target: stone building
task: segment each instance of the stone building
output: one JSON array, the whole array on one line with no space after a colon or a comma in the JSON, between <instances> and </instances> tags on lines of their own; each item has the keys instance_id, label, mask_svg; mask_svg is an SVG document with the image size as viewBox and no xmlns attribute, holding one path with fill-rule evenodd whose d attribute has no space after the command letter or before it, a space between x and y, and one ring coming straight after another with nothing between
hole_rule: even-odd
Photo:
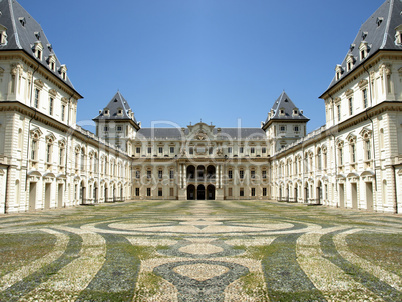
<instances>
[{"instance_id":1,"label":"stone building","mask_svg":"<svg viewBox=\"0 0 402 302\"><path fill-rule=\"evenodd\" d=\"M39 24L15 1L0 1L0 145L0 213L7 213L129 199L242 199L247 200L258 199L321 204L337 207L396 213L402 212L402 28L401 16L402 4L399 0L388 0L362 25L343 62L336 66L334 78L322 96L326 111L326 124L319 129L307 134L306 125L309 120L284 91L276 101L260 128L223 128L201 122L185 127L181 126L142 128L125 98L118 92L94 119L96 126L96 135L75 125L77 102L81 97L68 78L66 66L60 63Z\"/></svg>"},{"instance_id":2,"label":"stone building","mask_svg":"<svg viewBox=\"0 0 402 302\"><path fill-rule=\"evenodd\" d=\"M61 64L52 47L39 24L15 1L0 1L0 187L0 213L9 213L70 206L82 203L103 202L115 199L121 200L130 197L130 174L131 158L123 151L111 145L76 125L77 101L83 97L74 89L67 74L67 67Z\"/></svg>"}]
</instances>

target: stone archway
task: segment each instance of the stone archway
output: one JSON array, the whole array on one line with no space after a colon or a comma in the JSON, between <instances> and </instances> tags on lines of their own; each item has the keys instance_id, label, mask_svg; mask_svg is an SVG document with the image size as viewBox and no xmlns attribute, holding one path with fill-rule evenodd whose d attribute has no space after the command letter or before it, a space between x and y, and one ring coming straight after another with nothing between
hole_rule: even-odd
<instances>
[{"instance_id":1,"label":"stone archway","mask_svg":"<svg viewBox=\"0 0 402 302\"><path fill-rule=\"evenodd\" d=\"M205 200L206 194L205 186L201 184L197 186L197 200Z\"/></svg>"},{"instance_id":2,"label":"stone archway","mask_svg":"<svg viewBox=\"0 0 402 302\"><path fill-rule=\"evenodd\" d=\"M188 184L187 191L187 200L194 200L195 198L195 186L190 184L189 186Z\"/></svg>"},{"instance_id":3,"label":"stone archway","mask_svg":"<svg viewBox=\"0 0 402 302\"><path fill-rule=\"evenodd\" d=\"M207 199L210 200L215 200L215 186L213 185L208 185L207 190Z\"/></svg>"}]
</instances>

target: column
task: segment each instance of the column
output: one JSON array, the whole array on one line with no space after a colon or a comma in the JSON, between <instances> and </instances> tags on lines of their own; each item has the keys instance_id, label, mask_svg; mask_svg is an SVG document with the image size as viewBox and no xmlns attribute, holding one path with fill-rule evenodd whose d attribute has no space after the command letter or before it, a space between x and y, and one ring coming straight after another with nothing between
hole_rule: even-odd
<instances>
[{"instance_id":1,"label":"column","mask_svg":"<svg viewBox=\"0 0 402 302\"><path fill-rule=\"evenodd\" d=\"M216 189L218 189L220 184L220 177L219 179L220 174L219 173L220 169L220 165L217 165L216 168Z\"/></svg>"},{"instance_id":2,"label":"column","mask_svg":"<svg viewBox=\"0 0 402 302\"><path fill-rule=\"evenodd\" d=\"M185 164L181 165L183 166L183 189L185 189L187 185L186 182L186 166Z\"/></svg>"}]
</instances>

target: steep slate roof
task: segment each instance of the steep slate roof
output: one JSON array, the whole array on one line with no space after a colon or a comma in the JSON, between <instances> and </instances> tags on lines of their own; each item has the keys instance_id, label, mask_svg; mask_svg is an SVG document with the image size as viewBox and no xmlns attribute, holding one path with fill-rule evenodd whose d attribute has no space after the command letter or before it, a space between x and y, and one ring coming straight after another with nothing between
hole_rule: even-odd
<instances>
[{"instance_id":1,"label":"steep slate roof","mask_svg":"<svg viewBox=\"0 0 402 302\"><path fill-rule=\"evenodd\" d=\"M402 0L388 0L383 3L365 23L361 27L356 37L344 59L341 65L343 72L339 80L336 80L336 74L328 87L327 91L333 87L336 83L340 81L380 50L393 50L397 51L402 50L402 46L395 43L396 26L397 27L402 24L402 15L401 17L402 4ZM367 41L369 48L368 55L362 61L360 58L360 52L359 47L362 41ZM347 71L347 58L349 54L353 55L355 61L353 68L349 71Z\"/></svg>"},{"instance_id":2,"label":"steep slate roof","mask_svg":"<svg viewBox=\"0 0 402 302\"><path fill-rule=\"evenodd\" d=\"M43 30L39 23L35 21L33 17L15 0L4 0L0 2L0 24L7 28L6 32L7 34L7 43L3 45L0 45L0 51L22 50L46 68L75 91L75 90L68 76L64 82L59 71L60 67L62 66L57 57L55 56L56 62L56 71L51 70L47 61L50 55L51 54L55 55L50 43L47 39ZM38 40L43 44L42 56L42 61L35 57L33 47ZM35 33L39 33L39 35L35 35Z\"/></svg>"},{"instance_id":3,"label":"steep slate roof","mask_svg":"<svg viewBox=\"0 0 402 302\"><path fill-rule=\"evenodd\" d=\"M236 139L243 138L241 139L252 138L257 139L265 137L265 132L260 128L220 128L220 137L223 139ZM138 135L146 139L174 139L174 140L182 138L182 133L180 128L142 128L138 131ZM189 133L188 128L184 128L184 135L188 135ZM215 135L219 132L215 127L213 132Z\"/></svg>"},{"instance_id":4,"label":"steep slate roof","mask_svg":"<svg viewBox=\"0 0 402 302\"><path fill-rule=\"evenodd\" d=\"M132 111L128 103L119 91L118 91L111 100L106 107L109 111L109 115L104 115L104 110L96 117L92 120L97 121L101 121L99 120L108 121L117 120L126 121L128 120L133 122L138 129L140 128L135 118L134 113L132 118L130 117L129 112L133 112ZM122 109L122 114L118 116L118 109Z\"/></svg>"},{"instance_id":5,"label":"steep slate roof","mask_svg":"<svg viewBox=\"0 0 402 302\"><path fill-rule=\"evenodd\" d=\"M303 115L300 111L295 105L286 93L284 90L272 107L271 112L273 112L273 116L268 116L264 124L263 128L267 125L269 121L273 120L277 120L278 121L283 120L287 121L290 120L305 121L305 122L309 121L309 119ZM299 110L297 115L293 115L293 110L295 109ZM280 109L284 109L284 115L280 115Z\"/></svg>"}]
</instances>

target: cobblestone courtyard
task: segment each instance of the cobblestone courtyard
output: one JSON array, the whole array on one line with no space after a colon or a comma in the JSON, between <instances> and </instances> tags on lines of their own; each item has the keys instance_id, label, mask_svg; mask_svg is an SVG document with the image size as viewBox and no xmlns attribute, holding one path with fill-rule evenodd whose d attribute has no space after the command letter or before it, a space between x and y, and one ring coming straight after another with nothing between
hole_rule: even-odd
<instances>
[{"instance_id":1,"label":"cobblestone courtyard","mask_svg":"<svg viewBox=\"0 0 402 302\"><path fill-rule=\"evenodd\" d=\"M4 216L0 216L0 301L377 301L402 301L402 216L334 209L322 207L255 201L137 201Z\"/></svg>"}]
</instances>

